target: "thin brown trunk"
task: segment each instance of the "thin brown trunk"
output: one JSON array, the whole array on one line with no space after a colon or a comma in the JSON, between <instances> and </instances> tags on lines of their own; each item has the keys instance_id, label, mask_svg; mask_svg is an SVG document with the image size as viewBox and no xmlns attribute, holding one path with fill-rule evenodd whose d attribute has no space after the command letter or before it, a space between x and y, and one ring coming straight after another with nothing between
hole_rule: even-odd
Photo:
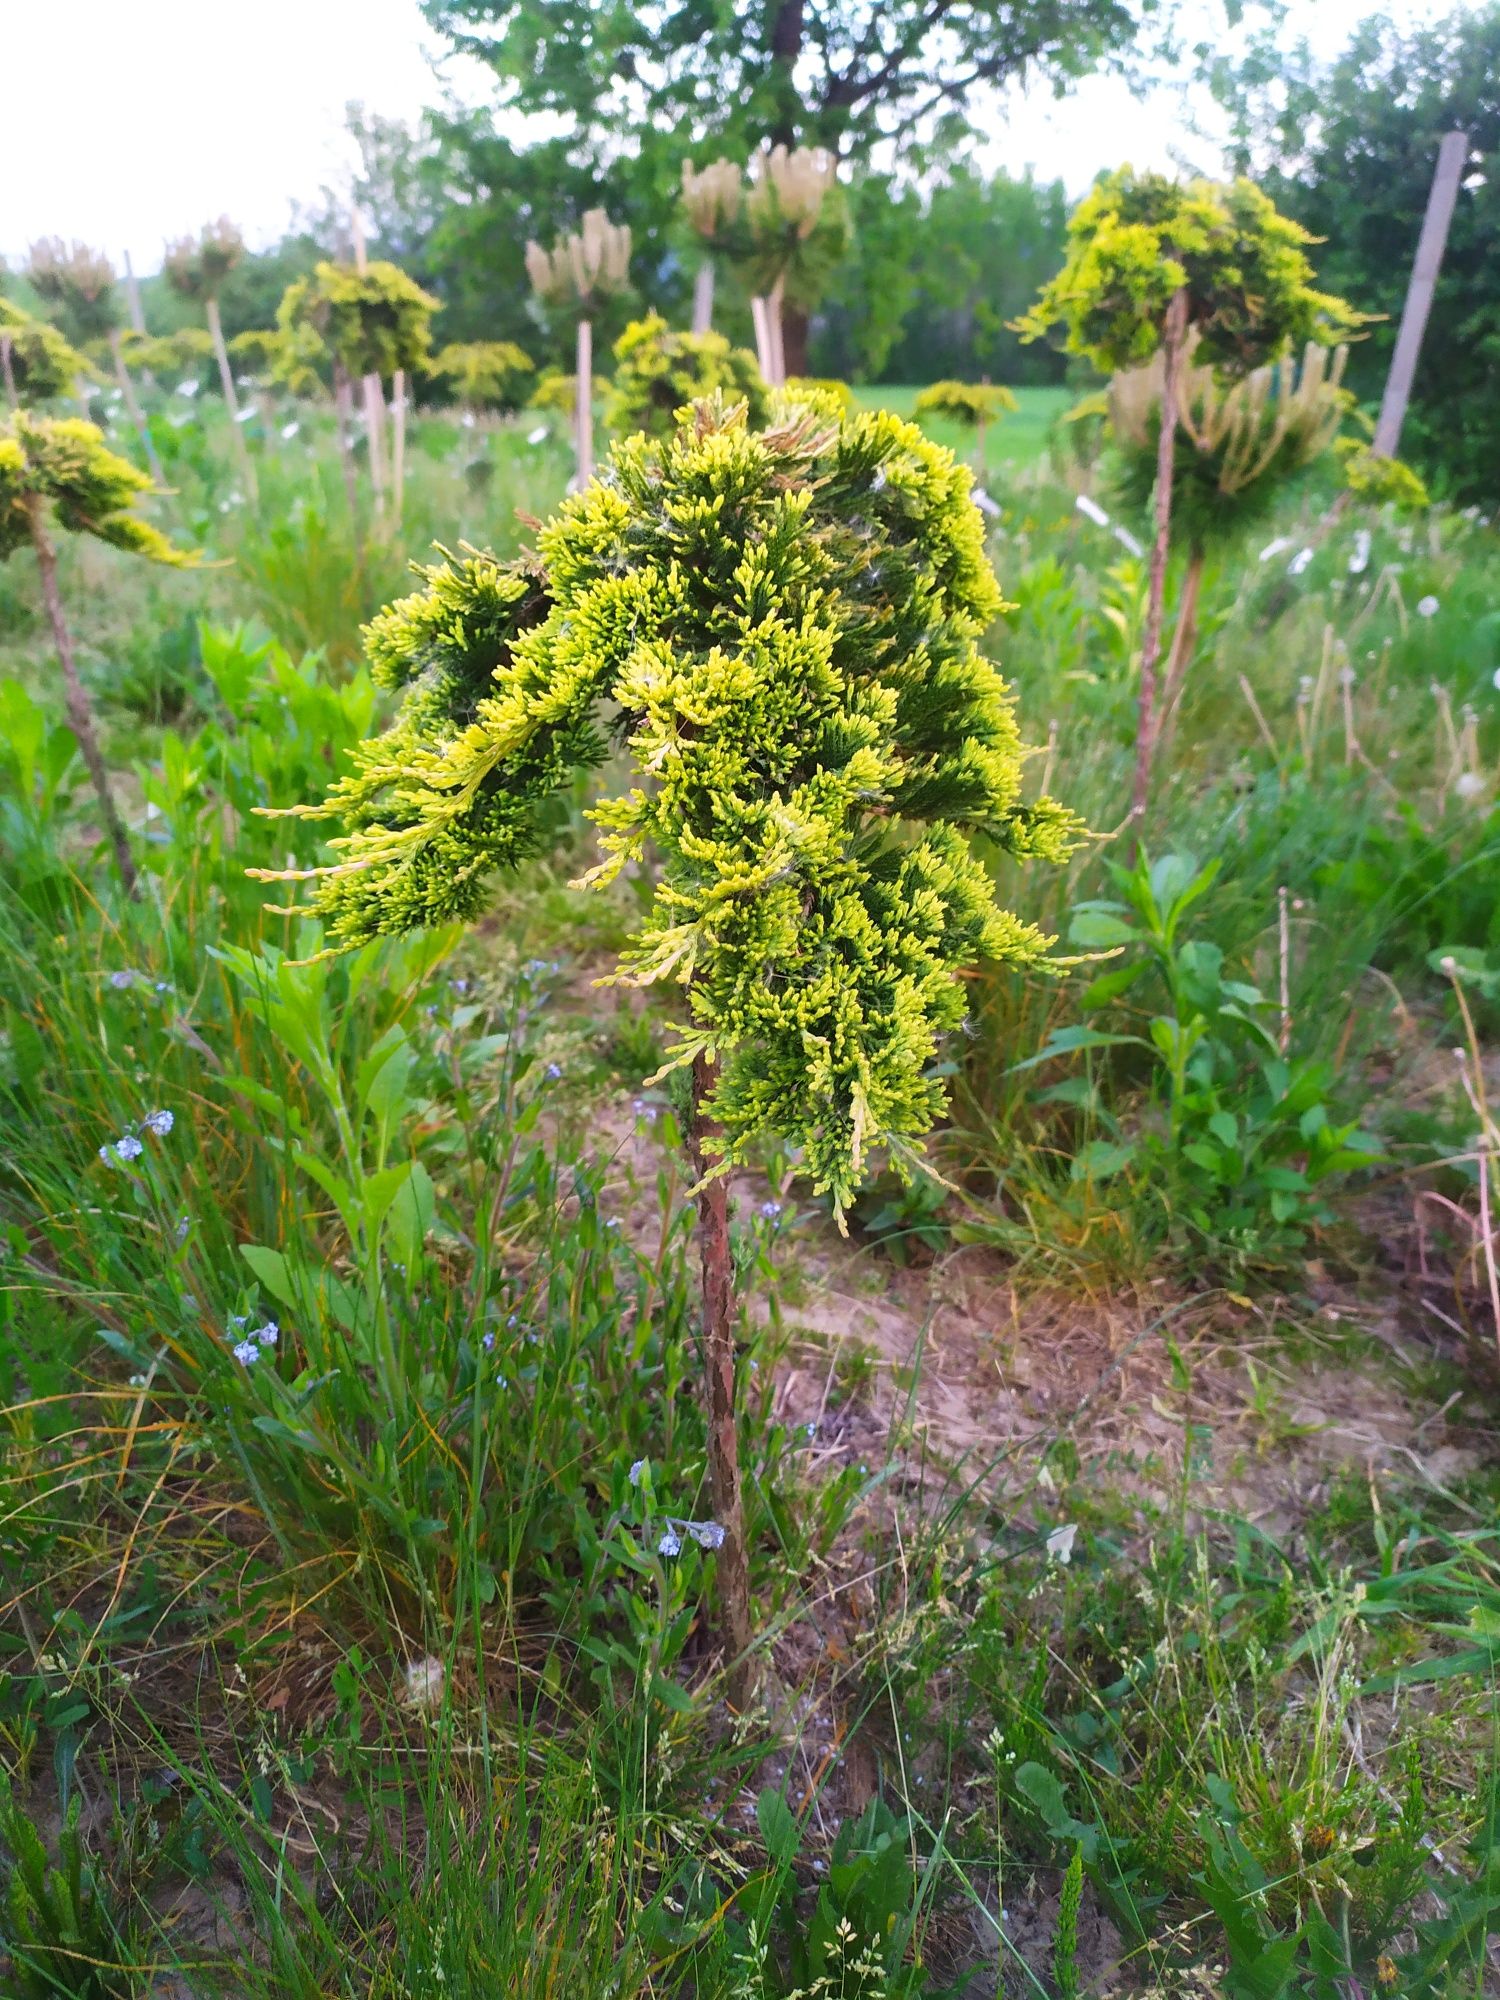
<instances>
[{"instance_id":1,"label":"thin brown trunk","mask_svg":"<svg viewBox=\"0 0 1500 2000\"><path fill-rule=\"evenodd\" d=\"M1176 711L1196 644L1197 632L1197 614L1205 556L1204 548L1196 542L1191 548L1183 581L1176 625L1165 674L1161 710L1163 731L1171 730L1175 722Z\"/></svg>"},{"instance_id":2,"label":"thin brown trunk","mask_svg":"<svg viewBox=\"0 0 1500 2000\"><path fill-rule=\"evenodd\" d=\"M7 396L12 409L19 409L19 399L12 360L12 336L7 332L0 332L0 368Z\"/></svg>"},{"instance_id":3,"label":"thin brown trunk","mask_svg":"<svg viewBox=\"0 0 1500 2000\"><path fill-rule=\"evenodd\" d=\"M118 328L110 328L109 341L117 379L128 413L140 440L152 478L158 488L166 488L161 464L150 436L147 424L135 393L134 385L123 355Z\"/></svg>"},{"instance_id":4,"label":"thin brown trunk","mask_svg":"<svg viewBox=\"0 0 1500 2000\"><path fill-rule=\"evenodd\" d=\"M128 895L137 895L137 874L124 826L118 811L99 745L91 703L79 676L58 588L55 554L47 531L43 498L32 492L25 497L30 531L41 580L42 592L62 670L68 718L96 792L106 833L114 851Z\"/></svg>"},{"instance_id":5,"label":"thin brown trunk","mask_svg":"<svg viewBox=\"0 0 1500 2000\"><path fill-rule=\"evenodd\" d=\"M209 296L205 301L205 314L216 358L223 397L235 440L235 447L250 499L254 502L258 497L257 482L247 443L239 420L240 412L217 300Z\"/></svg>"},{"instance_id":6,"label":"thin brown trunk","mask_svg":"<svg viewBox=\"0 0 1500 2000\"><path fill-rule=\"evenodd\" d=\"M731 1703L743 1711L753 1694L749 1583L737 1434L735 1310L726 1177L704 1180L714 1163L704 1146L716 1129L704 1108L716 1080L715 1067L701 1055L695 1059L692 1075L692 1112L688 1140L693 1167L701 1182L698 1197L703 1309L703 1348L710 1484L714 1517L725 1533L717 1555L718 1588Z\"/></svg>"},{"instance_id":7,"label":"thin brown trunk","mask_svg":"<svg viewBox=\"0 0 1500 2000\"><path fill-rule=\"evenodd\" d=\"M1157 694L1167 565L1170 546L1171 513L1180 366L1187 328L1188 293L1181 288L1168 306L1163 338L1163 380L1155 498L1156 529L1150 565L1146 619L1142 645L1135 771L1132 798L1132 851L1139 841L1149 803L1153 757L1160 716Z\"/></svg>"},{"instance_id":8,"label":"thin brown trunk","mask_svg":"<svg viewBox=\"0 0 1500 2000\"><path fill-rule=\"evenodd\" d=\"M356 568L362 587L364 571L364 548L357 479L354 463L350 426L352 399L349 378L341 363L334 360L334 394L337 437L350 520Z\"/></svg>"},{"instance_id":9,"label":"thin brown trunk","mask_svg":"<svg viewBox=\"0 0 1500 2000\"><path fill-rule=\"evenodd\" d=\"M780 310L780 322L777 346L783 382L789 378L805 377L809 373L808 360L810 317L806 311L782 300Z\"/></svg>"}]
</instances>

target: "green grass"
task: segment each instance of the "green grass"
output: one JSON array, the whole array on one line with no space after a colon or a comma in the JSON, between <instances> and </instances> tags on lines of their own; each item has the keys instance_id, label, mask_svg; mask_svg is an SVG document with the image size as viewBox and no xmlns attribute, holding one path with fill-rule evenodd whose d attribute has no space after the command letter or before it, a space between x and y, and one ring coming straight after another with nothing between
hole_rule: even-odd
<instances>
[{"instance_id":1,"label":"green grass","mask_svg":"<svg viewBox=\"0 0 1500 2000\"><path fill-rule=\"evenodd\" d=\"M735 1247L748 1295L740 1388L764 1705L728 1712L714 1633L713 1556L665 1525L707 1516L689 1181L672 1092L649 1086L672 1000L619 1009L588 983L635 916L631 883L589 898L566 886L593 854L583 791L557 802L557 857L499 888L491 924L304 967L318 937L265 905L245 867L317 860L316 830L255 809L314 797L383 710L358 657L358 625L438 538L513 548L567 477L562 445L424 415L414 429L405 533L372 538L360 575L326 413L288 406L253 431L262 506L244 508L213 405L162 432L178 492L162 514L215 561L183 575L71 546L62 579L143 871L136 902L112 878L62 707L27 556L0 570L0 1769L0 1991L49 1997L651 1994L723 2000L1095 1990L1107 1917L1133 1988L1345 2000L1352 1991L1479 1997L1500 1901L1496 1683L1500 1547L1473 1112L1450 1050L1470 1034L1440 958L1464 952L1474 1036L1491 1048L1500 935L1495 535L1476 521L1349 515L1296 579L1258 551L1277 534L1310 544L1327 496L1310 486L1206 576L1200 638L1148 827L1148 848L1217 868L1167 942L1096 842L1063 874L993 865L1010 905L1102 959L1061 978L977 975L934 1185L872 1195L851 1293L925 1302L914 1264L974 1242L1056 1333L1023 1357L1051 1400L1024 1453L916 1439L909 1409L878 1419L876 1354L791 1343L792 1306L836 1247L774 1153L779 1215L746 1202ZM1016 688L1036 773L1107 835L1126 804L1145 565L1079 512L1042 446L1065 392L1034 391L995 433L994 563L1011 606L985 641ZM1374 1131L1384 1161L1319 1183L1324 1215L1289 1185L1313 1133L1205 1200L1206 1152L1249 1142L1271 1053L1319 1070L1327 1115ZM1409 1419L1413 1457L1340 1458L1306 1413L1320 1371L1378 1382ZM1113 1301L1127 1333L1109 1366L1154 1371L1107 1446L1084 1455L1069 1340ZM1392 1317L1416 1191L1422 1197L1430 1321ZM1038 1918L1074 1860L1084 1880L1076 1951ZM1175 1067L1161 1022L1210 1023L1208 1073ZM828 1384L820 1433L789 1417L798 1381ZM1449 1462L1433 1453L1452 1408L1469 1421Z\"/></svg>"},{"instance_id":2,"label":"green grass","mask_svg":"<svg viewBox=\"0 0 1500 2000\"><path fill-rule=\"evenodd\" d=\"M1035 467L1045 459L1051 427L1079 399L1073 391L1060 387L1023 387L1014 391L1019 408L987 428L985 444L985 471ZM861 407L889 410L909 419L920 386L865 385L855 390ZM975 439L954 423L933 422L930 435L962 457L973 458Z\"/></svg>"}]
</instances>

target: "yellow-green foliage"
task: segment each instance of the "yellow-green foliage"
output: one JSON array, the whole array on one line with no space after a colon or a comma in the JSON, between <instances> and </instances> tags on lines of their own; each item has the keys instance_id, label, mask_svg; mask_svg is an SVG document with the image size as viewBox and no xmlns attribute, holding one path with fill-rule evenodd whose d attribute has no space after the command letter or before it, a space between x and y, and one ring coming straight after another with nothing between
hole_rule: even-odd
<instances>
[{"instance_id":1,"label":"yellow-green foliage","mask_svg":"<svg viewBox=\"0 0 1500 2000\"><path fill-rule=\"evenodd\" d=\"M1102 372L1112 374L1145 364L1156 350L1171 299L1185 286L1189 297L1189 324L1199 331L1199 361L1228 376L1241 375L1312 339L1330 345L1357 329L1362 319L1341 300L1314 290L1306 248L1314 239L1246 178L1224 186L1201 179L1183 183L1126 168L1101 177L1069 222L1066 264L1017 327L1025 339L1037 339L1061 327L1067 349L1087 356Z\"/></svg>"},{"instance_id":2,"label":"yellow-green foliage","mask_svg":"<svg viewBox=\"0 0 1500 2000\"><path fill-rule=\"evenodd\" d=\"M1362 440L1351 437L1338 440L1336 449L1341 461L1345 484L1357 499L1375 505L1391 504L1400 511L1420 512L1430 506L1430 495L1420 475L1406 462L1394 457L1378 455Z\"/></svg>"},{"instance_id":3,"label":"yellow-green foliage","mask_svg":"<svg viewBox=\"0 0 1500 2000\"><path fill-rule=\"evenodd\" d=\"M1017 399L1006 386L991 384L971 384L945 379L919 391L913 406L913 413L917 418L932 417L975 429L1017 409Z\"/></svg>"},{"instance_id":4,"label":"yellow-green foliage","mask_svg":"<svg viewBox=\"0 0 1500 2000\"><path fill-rule=\"evenodd\" d=\"M1078 837L1075 817L1050 800L1022 802L1022 746L1008 689L976 645L1001 603L966 471L911 424L883 411L837 425L807 409L758 434L719 396L696 406L667 441L636 435L617 445L603 476L565 504L537 536L539 566L471 554L428 571L425 588L377 617L366 634L373 671L385 685L409 690L393 729L364 747L324 803L293 808L299 816L342 822L330 868L312 871L311 903L341 947L478 913L488 871L531 855L548 839L547 803L581 766L602 765L612 741L629 748L635 779L595 808L605 858L586 880L596 884L654 853L654 902L621 959L620 980L681 984L684 1015L668 1068L708 1053L722 1066L709 1108L722 1125L725 1165L768 1130L800 1150L806 1173L843 1208L883 1145L902 1167L945 1103L936 1059L966 1013L961 971L976 958L1035 963L1050 941L996 905L991 872L969 849L976 832L1012 855L1063 859Z\"/></svg>"},{"instance_id":5,"label":"yellow-green foliage","mask_svg":"<svg viewBox=\"0 0 1500 2000\"><path fill-rule=\"evenodd\" d=\"M24 273L39 297L62 312L69 333L81 345L107 336L119 323L121 316L114 269L106 257L77 242L67 244L60 238L45 238L31 245Z\"/></svg>"},{"instance_id":6,"label":"yellow-green foliage","mask_svg":"<svg viewBox=\"0 0 1500 2000\"><path fill-rule=\"evenodd\" d=\"M31 316L0 297L0 339L8 343L10 378L22 403L31 405L69 394L78 378L90 376L93 370L54 327Z\"/></svg>"},{"instance_id":7,"label":"yellow-green foliage","mask_svg":"<svg viewBox=\"0 0 1500 2000\"><path fill-rule=\"evenodd\" d=\"M834 378L790 377L784 385L787 396L795 401L810 402L820 398L831 399L831 405L840 420L855 413L858 406L853 392L847 383Z\"/></svg>"},{"instance_id":8,"label":"yellow-green foliage","mask_svg":"<svg viewBox=\"0 0 1500 2000\"><path fill-rule=\"evenodd\" d=\"M169 283L180 295L198 301L216 298L227 276L243 258L245 247L242 235L228 217L221 217L217 222L205 225L197 238L187 236L169 244L164 263L164 271Z\"/></svg>"},{"instance_id":9,"label":"yellow-green foliage","mask_svg":"<svg viewBox=\"0 0 1500 2000\"><path fill-rule=\"evenodd\" d=\"M205 328L187 327L170 334L154 336L127 329L120 334L121 351L130 366L165 375L197 372L213 358L213 341Z\"/></svg>"},{"instance_id":10,"label":"yellow-green foliage","mask_svg":"<svg viewBox=\"0 0 1500 2000\"><path fill-rule=\"evenodd\" d=\"M246 330L227 342L228 353L259 379L277 384L297 396L315 397L326 385L324 377L330 358L323 342L310 325L300 322L282 327Z\"/></svg>"},{"instance_id":11,"label":"yellow-green foliage","mask_svg":"<svg viewBox=\"0 0 1500 2000\"><path fill-rule=\"evenodd\" d=\"M1212 369L1188 364L1181 378L1172 511L1173 535L1202 548L1238 532L1269 509L1285 485L1329 451L1355 400L1341 385L1348 349L1330 350L1309 341L1299 368L1290 355L1226 386ZM1164 366L1160 353L1145 367L1114 378L1107 404L1117 457L1116 487L1126 508L1145 512L1156 481Z\"/></svg>"},{"instance_id":12,"label":"yellow-green foliage","mask_svg":"<svg viewBox=\"0 0 1500 2000\"><path fill-rule=\"evenodd\" d=\"M556 411L572 418L576 405L576 376L553 368L544 370L539 377L528 399L528 406L545 411ZM611 386L608 378L596 375L592 379L592 395L595 400L608 394Z\"/></svg>"},{"instance_id":13,"label":"yellow-green foliage","mask_svg":"<svg viewBox=\"0 0 1500 2000\"><path fill-rule=\"evenodd\" d=\"M526 384L535 373L535 363L516 343L505 341L452 343L444 347L429 365L430 374L446 379L455 398L469 407L511 411L520 407L526 398Z\"/></svg>"},{"instance_id":14,"label":"yellow-green foliage","mask_svg":"<svg viewBox=\"0 0 1500 2000\"><path fill-rule=\"evenodd\" d=\"M133 512L137 496L151 489L151 479L108 449L99 428L83 420L45 417L18 410L0 421L0 560L31 541L29 500L35 495L52 504L63 527L163 563L183 566L194 559L175 549L158 530Z\"/></svg>"},{"instance_id":15,"label":"yellow-green foliage","mask_svg":"<svg viewBox=\"0 0 1500 2000\"><path fill-rule=\"evenodd\" d=\"M764 423L767 412L767 389L754 356L748 350L732 347L724 335L711 331L699 334L672 331L662 317L653 314L629 324L614 345L617 367L604 410L605 426L618 435L641 431L653 437L666 437L674 430L676 411L717 390L746 403L752 428Z\"/></svg>"},{"instance_id":16,"label":"yellow-green foliage","mask_svg":"<svg viewBox=\"0 0 1500 2000\"><path fill-rule=\"evenodd\" d=\"M304 365L309 355L305 335L310 330L352 379L372 374L390 378L398 369L413 372L430 364L430 320L441 305L390 262L372 261L364 271L326 261L318 263L312 275L289 285L278 310L278 330L292 342L287 355L296 354Z\"/></svg>"}]
</instances>

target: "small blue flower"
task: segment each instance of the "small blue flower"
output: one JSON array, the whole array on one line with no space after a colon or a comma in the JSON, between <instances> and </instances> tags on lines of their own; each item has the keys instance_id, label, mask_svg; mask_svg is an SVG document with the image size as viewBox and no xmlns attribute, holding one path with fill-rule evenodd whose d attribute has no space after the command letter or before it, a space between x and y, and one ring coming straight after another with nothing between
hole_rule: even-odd
<instances>
[{"instance_id":1,"label":"small blue flower","mask_svg":"<svg viewBox=\"0 0 1500 2000\"><path fill-rule=\"evenodd\" d=\"M712 1551L721 1548L724 1542L726 1532L723 1526L715 1521L706 1522L689 1522L685 1524L688 1532L701 1548Z\"/></svg>"},{"instance_id":2,"label":"small blue flower","mask_svg":"<svg viewBox=\"0 0 1500 2000\"><path fill-rule=\"evenodd\" d=\"M126 968L111 972L108 978L108 983L114 990L127 990L135 985L143 976L136 971Z\"/></svg>"},{"instance_id":3,"label":"small blue flower","mask_svg":"<svg viewBox=\"0 0 1500 2000\"><path fill-rule=\"evenodd\" d=\"M254 1330L250 1337L263 1347L276 1346L279 1336L279 1325L273 1320L269 1320Z\"/></svg>"},{"instance_id":4,"label":"small blue flower","mask_svg":"<svg viewBox=\"0 0 1500 2000\"><path fill-rule=\"evenodd\" d=\"M148 1113L142 1121L143 1129L158 1137L165 1137L173 1130L174 1116L172 1110L160 1109Z\"/></svg>"},{"instance_id":5,"label":"small blue flower","mask_svg":"<svg viewBox=\"0 0 1500 2000\"><path fill-rule=\"evenodd\" d=\"M782 1213L782 1205L778 1200L770 1199L760 1203L759 1213L765 1220L776 1220Z\"/></svg>"},{"instance_id":6,"label":"small blue flower","mask_svg":"<svg viewBox=\"0 0 1500 2000\"><path fill-rule=\"evenodd\" d=\"M261 1350L254 1340L247 1338L234 1345L233 1352L235 1358L248 1369L258 1360Z\"/></svg>"},{"instance_id":7,"label":"small blue flower","mask_svg":"<svg viewBox=\"0 0 1500 2000\"><path fill-rule=\"evenodd\" d=\"M563 1074L561 1066L555 1062L551 1062L546 1067L544 1074L548 1080L559 1080Z\"/></svg>"},{"instance_id":8,"label":"small blue flower","mask_svg":"<svg viewBox=\"0 0 1500 2000\"><path fill-rule=\"evenodd\" d=\"M495 1344L496 1336L494 1330L490 1330L485 1332L482 1338L482 1345L486 1352L492 1351Z\"/></svg>"},{"instance_id":9,"label":"small blue flower","mask_svg":"<svg viewBox=\"0 0 1500 2000\"><path fill-rule=\"evenodd\" d=\"M664 1530L657 1545L659 1555L669 1558L675 1557L680 1553L682 1544L680 1537L670 1525Z\"/></svg>"},{"instance_id":10,"label":"small blue flower","mask_svg":"<svg viewBox=\"0 0 1500 2000\"><path fill-rule=\"evenodd\" d=\"M642 1458L633 1462L629 1470L629 1484L634 1488L638 1488L647 1472L649 1465L649 1460Z\"/></svg>"},{"instance_id":11,"label":"small blue flower","mask_svg":"<svg viewBox=\"0 0 1500 2000\"><path fill-rule=\"evenodd\" d=\"M603 1226L608 1231L618 1230L621 1226L621 1222L619 1218L612 1217L605 1220Z\"/></svg>"},{"instance_id":12,"label":"small blue flower","mask_svg":"<svg viewBox=\"0 0 1500 2000\"><path fill-rule=\"evenodd\" d=\"M140 1156L144 1150L142 1143L134 1134L126 1133L115 1143L114 1150L119 1159L123 1161L130 1161Z\"/></svg>"}]
</instances>

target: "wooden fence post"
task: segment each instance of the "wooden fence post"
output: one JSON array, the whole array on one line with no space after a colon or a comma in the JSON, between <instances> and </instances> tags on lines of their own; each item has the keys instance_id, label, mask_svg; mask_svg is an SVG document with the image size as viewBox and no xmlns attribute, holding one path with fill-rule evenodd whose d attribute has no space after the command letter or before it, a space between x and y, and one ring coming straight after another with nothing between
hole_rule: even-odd
<instances>
[{"instance_id":1,"label":"wooden fence post","mask_svg":"<svg viewBox=\"0 0 1500 2000\"><path fill-rule=\"evenodd\" d=\"M1465 132L1453 131L1443 136L1372 446L1373 453L1388 457L1396 455L1456 198L1461 172L1468 154L1468 138Z\"/></svg>"}]
</instances>

